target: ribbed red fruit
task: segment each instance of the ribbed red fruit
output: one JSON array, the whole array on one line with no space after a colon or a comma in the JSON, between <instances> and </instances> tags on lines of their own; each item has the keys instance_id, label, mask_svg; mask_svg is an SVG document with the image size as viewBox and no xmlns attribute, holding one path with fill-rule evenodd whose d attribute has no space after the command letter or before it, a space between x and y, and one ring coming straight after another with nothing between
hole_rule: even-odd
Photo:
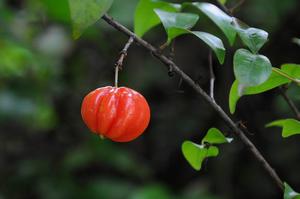
<instances>
[{"instance_id":1,"label":"ribbed red fruit","mask_svg":"<svg viewBox=\"0 0 300 199\"><path fill-rule=\"evenodd\" d=\"M81 114L85 123L91 131L117 142L127 142L133 140L142 134L149 124L150 118L150 109L148 104L144 97L138 92L126 87L114 87L109 86L105 87L99 88L89 93L83 100L81 110Z\"/></svg>"}]
</instances>

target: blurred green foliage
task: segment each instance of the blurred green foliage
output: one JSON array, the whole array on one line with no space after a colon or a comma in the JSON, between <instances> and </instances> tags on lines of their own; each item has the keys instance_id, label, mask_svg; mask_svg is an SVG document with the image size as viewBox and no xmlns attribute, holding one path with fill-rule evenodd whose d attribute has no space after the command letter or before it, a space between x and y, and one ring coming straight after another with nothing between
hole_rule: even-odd
<instances>
[{"instance_id":1,"label":"blurred green foliage","mask_svg":"<svg viewBox=\"0 0 300 199\"><path fill-rule=\"evenodd\" d=\"M200 100L176 77L168 79L166 70L150 55L136 46L131 48L120 78L122 84L142 91L148 100L152 109L151 125L143 137L132 143L124 144L112 143L88 132L80 118L80 105L82 97L94 88L112 83L114 63L127 38L101 22L88 29L78 41L72 41L67 0L0 0L0 199L30 199L34 198L49 199L81 198L126 199L182 199L255 198L273 195L273 199L280 195L252 160L237 143L223 150L221 157L204 166L201 173L194 172L181 156L180 145L185 138L200 142L202 133L213 125L226 130L222 121ZM272 41L272 34L285 32L285 19L297 12L300 4L295 0L257 1L248 1L236 12L243 20L254 26L259 26L272 32L269 46L275 46L279 40ZM289 140L283 142L278 134L268 133L255 135L255 142L263 149L265 154L295 190L299 190L300 184L298 167L296 163L299 159L299 141ZM238 104L241 108L237 116L249 122L252 130L261 130L265 122L291 114L288 108L279 96L270 93L242 101ZM176 41L176 61L203 86L207 88L206 47L188 37ZM133 0L129 3L121 0L115 0L110 12L112 16L132 29L134 13L134 9L138 1ZM223 107L227 107L227 101L232 75L230 59L226 65L217 71L217 96ZM281 58L277 52L283 53L284 62L299 58L297 50L287 45L289 52L266 47L266 52L271 57ZM164 41L162 28L157 27L145 38L158 45ZM291 87L288 94L299 104L300 96L296 89ZM280 38L287 42L300 35L286 35ZM209 29L210 25L203 20L199 23ZM291 26L288 30L299 31L298 26ZM226 1L229 6L236 1ZM289 161L288 166L281 163L285 161ZM253 112L253 103L258 111ZM271 108L275 113L269 113Z\"/></svg>"}]
</instances>

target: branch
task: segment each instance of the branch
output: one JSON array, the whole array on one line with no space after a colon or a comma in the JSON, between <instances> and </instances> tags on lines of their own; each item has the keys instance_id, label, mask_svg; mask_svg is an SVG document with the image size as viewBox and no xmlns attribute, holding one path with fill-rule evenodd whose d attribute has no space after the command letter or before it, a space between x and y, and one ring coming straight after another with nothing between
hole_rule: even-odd
<instances>
[{"instance_id":1,"label":"branch","mask_svg":"<svg viewBox=\"0 0 300 199\"><path fill-rule=\"evenodd\" d=\"M274 182L283 192L284 186L282 181L274 170L265 159L255 146L247 137L244 133L243 130L238 127L235 123L224 111L215 101L213 101L209 95L185 73L171 60L164 55L159 52L159 50L144 40L138 37L132 32L122 25L105 14L102 18L109 24L116 29L126 35L130 37L134 38L135 42L139 44L145 48L149 51L159 60L165 65L169 68L169 67L173 68L173 71L178 75L188 84L200 95L204 98L207 103L214 109L225 122L229 128L231 128L235 134L243 143L247 148L253 154L256 159L262 166L271 177Z\"/></svg>"},{"instance_id":2,"label":"branch","mask_svg":"<svg viewBox=\"0 0 300 199\"><path fill-rule=\"evenodd\" d=\"M121 71L123 64L125 57L126 59L127 53L127 52L129 48L134 41L134 38L132 37L130 37L128 41L125 45L121 52L120 51L120 56L118 60L115 65L115 87L118 87L118 73L120 69Z\"/></svg>"},{"instance_id":3,"label":"branch","mask_svg":"<svg viewBox=\"0 0 300 199\"><path fill-rule=\"evenodd\" d=\"M215 101L214 96L214 88L215 76L213 66L212 54L212 50L210 48L209 52L208 61L209 59L209 64L210 80L210 96L213 101Z\"/></svg>"},{"instance_id":4,"label":"branch","mask_svg":"<svg viewBox=\"0 0 300 199\"><path fill-rule=\"evenodd\" d=\"M245 3L245 0L240 0L236 5L229 9L231 14L233 14L235 11L237 9Z\"/></svg>"},{"instance_id":5,"label":"branch","mask_svg":"<svg viewBox=\"0 0 300 199\"><path fill-rule=\"evenodd\" d=\"M220 2L219 0L215 0L215 1L222 10L231 16L232 16L231 10L226 7L226 6L221 3Z\"/></svg>"},{"instance_id":6,"label":"branch","mask_svg":"<svg viewBox=\"0 0 300 199\"><path fill-rule=\"evenodd\" d=\"M280 87L279 90L282 96L289 106L294 113L298 120L300 120L300 112L293 101L290 99L286 92L286 91L287 90L282 87Z\"/></svg>"}]
</instances>

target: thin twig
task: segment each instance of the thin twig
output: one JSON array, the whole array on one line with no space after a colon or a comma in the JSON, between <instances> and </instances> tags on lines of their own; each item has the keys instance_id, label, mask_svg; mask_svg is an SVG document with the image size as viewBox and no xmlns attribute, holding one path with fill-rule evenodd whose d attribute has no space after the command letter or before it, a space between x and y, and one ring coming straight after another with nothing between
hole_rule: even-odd
<instances>
[{"instance_id":1,"label":"thin twig","mask_svg":"<svg viewBox=\"0 0 300 199\"><path fill-rule=\"evenodd\" d=\"M122 70L124 59L126 58L127 54L127 52L129 48L134 41L134 38L132 37L131 36L120 53L120 56L118 60L115 65L115 87L118 87L118 76L119 70Z\"/></svg>"},{"instance_id":2,"label":"thin twig","mask_svg":"<svg viewBox=\"0 0 300 199\"><path fill-rule=\"evenodd\" d=\"M229 10L232 15L235 11L237 9L244 4L246 0L240 0L238 3L231 8Z\"/></svg>"},{"instance_id":3,"label":"thin twig","mask_svg":"<svg viewBox=\"0 0 300 199\"><path fill-rule=\"evenodd\" d=\"M115 66L115 84L114 84L117 89L118 85L118 78L119 80L118 76L119 72L119 67Z\"/></svg>"},{"instance_id":4,"label":"thin twig","mask_svg":"<svg viewBox=\"0 0 300 199\"><path fill-rule=\"evenodd\" d=\"M115 66L120 68L121 69L122 69L123 63L125 58L126 58L128 50L131 45L134 41L134 37L130 37L129 39L122 50L120 52L120 56Z\"/></svg>"},{"instance_id":5,"label":"thin twig","mask_svg":"<svg viewBox=\"0 0 300 199\"><path fill-rule=\"evenodd\" d=\"M136 42L145 48L149 51L159 60L168 67L172 67L175 73L178 75L188 84L200 95L205 99L205 100L219 115L232 130L235 134L242 142L253 155L271 177L276 185L283 191L284 189L283 181L279 177L273 168L269 164L255 146L247 137L245 134L225 112L216 102L212 100L210 96L197 84L194 81L194 80L181 70L173 61L169 59L164 55L159 52L159 50L146 41L138 37L132 32L121 24L114 20L106 14L102 18L109 24L116 29L130 37L134 38L135 42Z\"/></svg>"},{"instance_id":6,"label":"thin twig","mask_svg":"<svg viewBox=\"0 0 300 199\"><path fill-rule=\"evenodd\" d=\"M215 1L221 9L231 16L232 15L231 10L226 7L226 6L221 3L220 2L219 0L215 0Z\"/></svg>"},{"instance_id":7,"label":"thin twig","mask_svg":"<svg viewBox=\"0 0 300 199\"><path fill-rule=\"evenodd\" d=\"M290 99L286 92L286 89L282 87L280 87L279 90L282 96L289 106L294 113L298 120L300 120L300 112L293 101Z\"/></svg>"},{"instance_id":8,"label":"thin twig","mask_svg":"<svg viewBox=\"0 0 300 199\"><path fill-rule=\"evenodd\" d=\"M173 62L175 55L175 41L177 40L174 39L171 44L170 54L169 55L169 60L170 58Z\"/></svg>"},{"instance_id":9,"label":"thin twig","mask_svg":"<svg viewBox=\"0 0 300 199\"><path fill-rule=\"evenodd\" d=\"M213 66L212 51L210 48L209 52L208 61L209 61L209 65L210 79L210 96L213 101L215 101L214 96L214 90L215 76Z\"/></svg>"}]
</instances>

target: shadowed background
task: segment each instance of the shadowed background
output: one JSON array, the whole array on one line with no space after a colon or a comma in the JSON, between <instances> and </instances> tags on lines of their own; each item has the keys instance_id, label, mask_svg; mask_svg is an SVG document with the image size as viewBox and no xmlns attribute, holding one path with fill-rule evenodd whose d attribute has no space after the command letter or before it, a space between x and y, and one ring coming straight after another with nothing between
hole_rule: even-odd
<instances>
[{"instance_id":1,"label":"shadowed background","mask_svg":"<svg viewBox=\"0 0 300 199\"><path fill-rule=\"evenodd\" d=\"M184 140L199 142L210 127L217 127L228 135L231 133L216 113L177 76L169 77L167 69L142 47L135 45L131 47L123 69L120 73L119 84L135 89L144 95L150 104L152 114L150 125L141 138L129 143L114 143L90 133L81 120L80 111L81 101L88 92L98 87L112 85L114 81L114 65L128 38L101 20L95 25L87 30L79 40L72 41L68 5L66 0L0 0L0 199L29 199L33 198L50 199L79 198L100 199L182 199L281 198L281 194L260 165L241 143L236 139L233 143L222 146L219 157L207 160L200 172L194 171L184 159L181 150L181 145ZM238 104L237 112L233 117L237 121L243 121L251 133L248 136L276 170L284 181L288 182L295 190L300 190L300 143L299 136L283 139L278 128L264 129L265 124L276 119L293 117L292 113L276 89L261 95L243 97ZM300 2L296 0L248 0L234 14L252 26L267 30L270 34L270 40L260 52L269 57L274 67L285 63L300 63L300 47L290 41L295 37L300 37ZM183 70L208 91L209 87L208 48L192 36L183 36L175 40L175 61ZM228 99L230 87L234 79L232 69L232 57L234 50L241 46L239 40L232 48L211 21L202 15L196 29L215 33L225 41L227 52L225 64L221 67L214 56L216 79L215 97L218 103L228 112ZM131 29L137 0L125 1L115 0L109 14ZM166 36L162 27L158 26L145 35L145 39L158 46L165 42ZM292 86L287 94L300 106L300 93ZM229 7L237 3L233 0L229 0Z\"/></svg>"}]
</instances>

